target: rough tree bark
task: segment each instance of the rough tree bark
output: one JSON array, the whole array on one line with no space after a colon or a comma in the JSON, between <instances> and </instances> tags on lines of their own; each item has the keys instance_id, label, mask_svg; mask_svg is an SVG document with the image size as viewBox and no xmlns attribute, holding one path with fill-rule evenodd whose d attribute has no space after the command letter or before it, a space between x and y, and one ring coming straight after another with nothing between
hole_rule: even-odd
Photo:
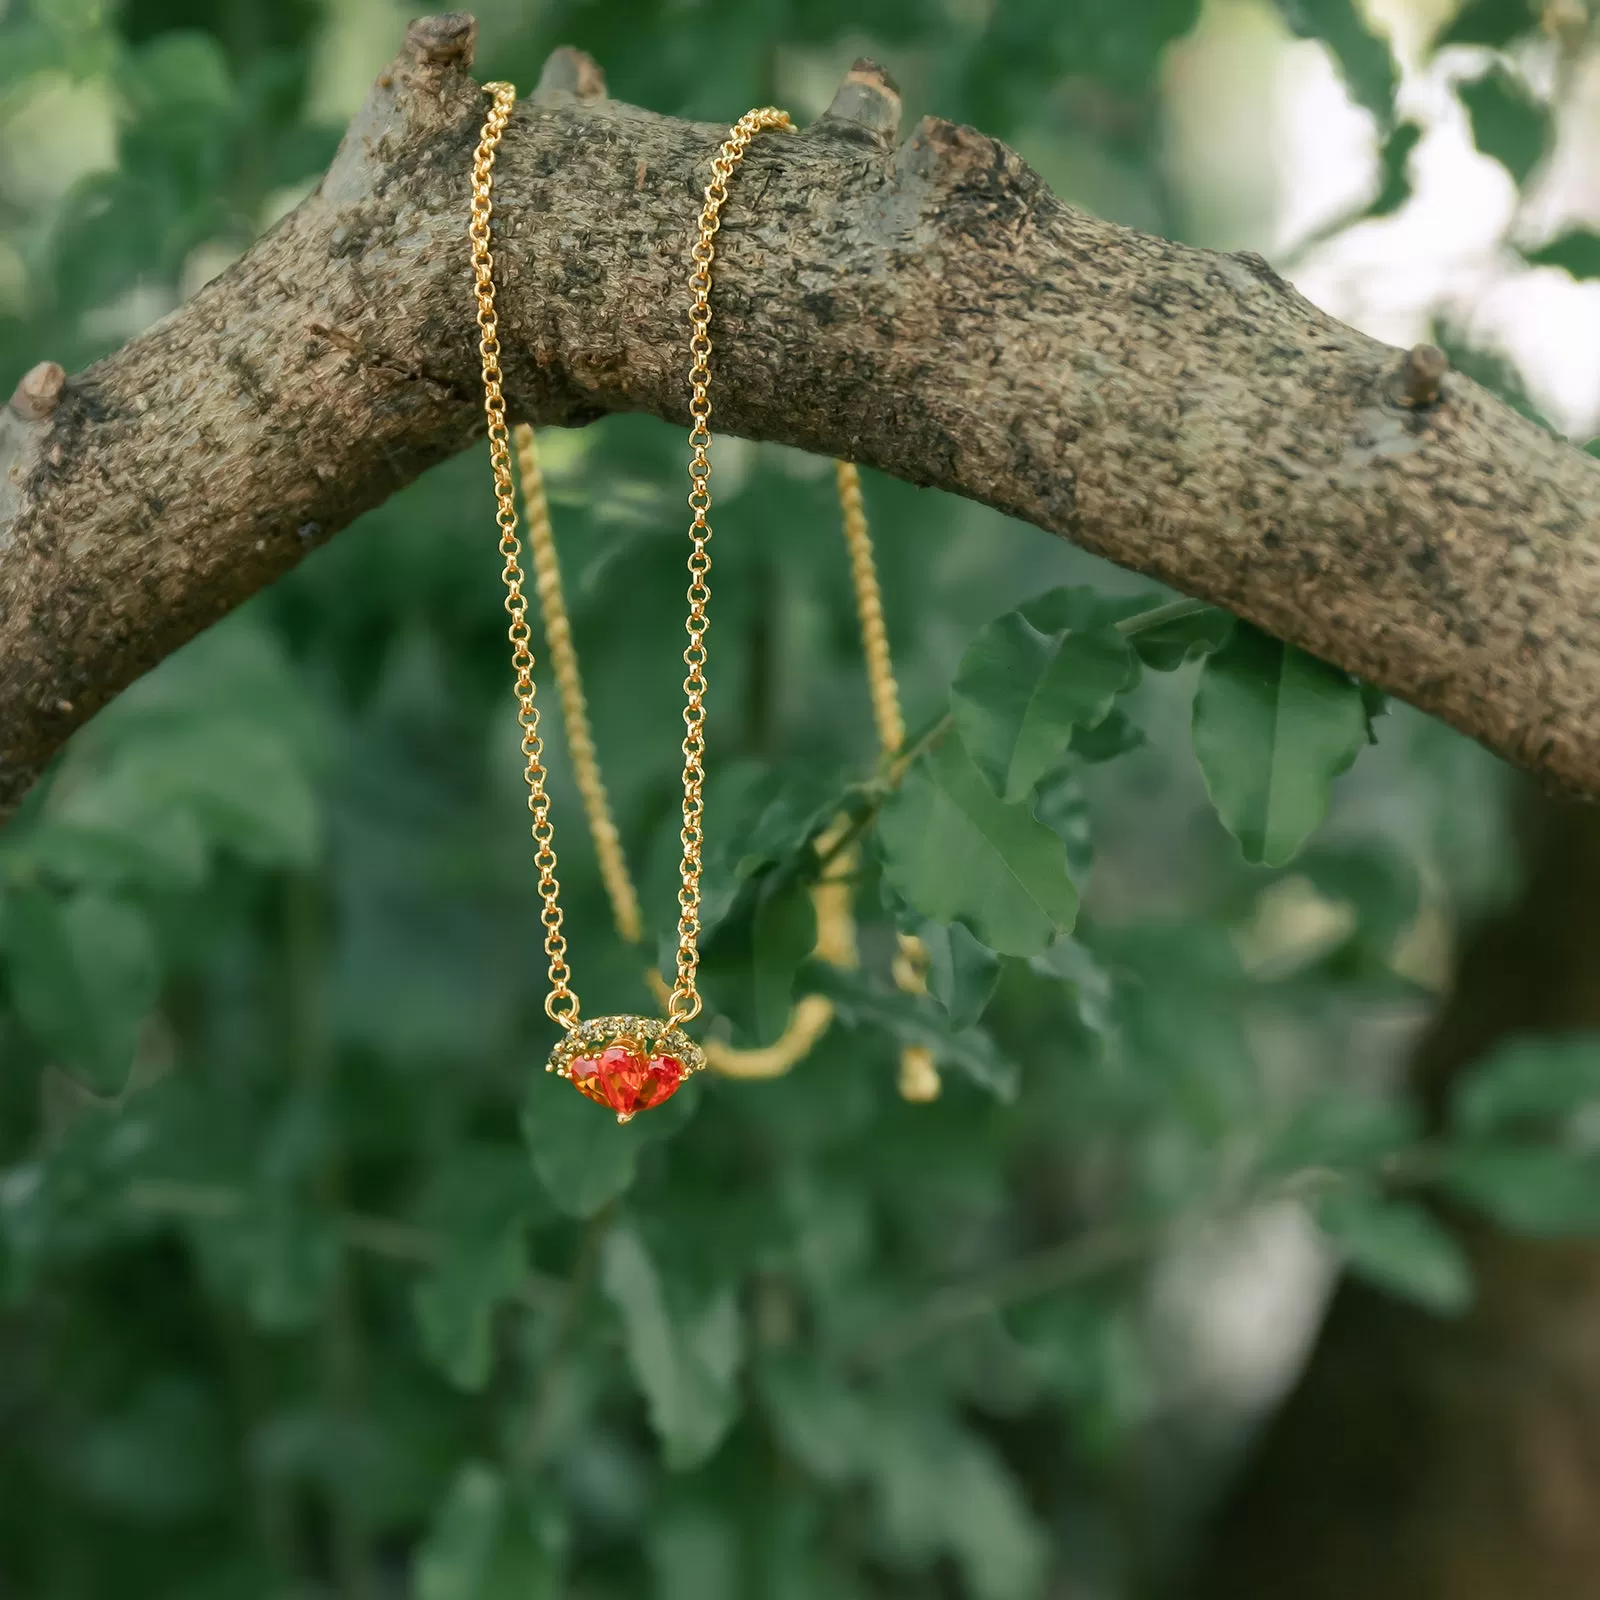
<instances>
[{"instance_id":1,"label":"rough tree bark","mask_svg":"<svg viewBox=\"0 0 1600 1600\"><path fill-rule=\"evenodd\" d=\"M1467 1316L1442 1320L1352 1281L1340 1286L1305 1374L1271 1425L1214 1528L1191 1600L1589 1600L1600 1593L1600 1247L1592 1240L1546 1241L1508 1235L1464 1217L1455 1219L1473 1260L1478 1295ZM1455 1076L1509 1034L1600 1029L1600 812L1543 801L1537 808L1529 882L1517 906L1479 932L1463 956L1452 993L1414 1062L1414 1084L1436 1116Z\"/></svg>"},{"instance_id":2,"label":"rough tree bark","mask_svg":"<svg viewBox=\"0 0 1600 1600\"><path fill-rule=\"evenodd\" d=\"M1561 787L1600 794L1600 464L1549 437L1422 350L1407 357L1320 314L1256 257L1208 254L1100 221L1060 202L1007 147L966 128L927 118L895 149L899 99L881 71L861 62L816 126L759 140L740 173L723 230L715 301L717 427L858 461L980 500L1240 614L1438 715ZM17 800L67 734L125 685L359 514L473 439L481 418L465 229L468 164L486 102L470 75L475 25L457 14L414 23L404 53L379 79L317 192L190 302L118 352L65 382L47 366L32 373L0 424L0 814ZM532 101L517 108L498 169L497 267L511 411L534 422L574 424L624 409L684 422L688 229L721 131L610 102L588 59L558 51Z\"/></svg>"}]
</instances>

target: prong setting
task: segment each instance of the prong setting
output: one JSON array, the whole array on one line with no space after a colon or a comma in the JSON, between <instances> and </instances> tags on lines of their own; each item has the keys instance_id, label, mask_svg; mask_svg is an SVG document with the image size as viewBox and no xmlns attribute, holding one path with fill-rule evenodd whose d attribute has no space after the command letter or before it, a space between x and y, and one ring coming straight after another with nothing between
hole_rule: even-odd
<instances>
[{"instance_id":1,"label":"prong setting","mask_svg":"<svg viewBox=\"0 0 1600 1600\"><path fill-rule=\"evenodd\" d=\"M639 1111L650 1109L674 1095L685 1079L706 1065L705 1055L679 1027L667 1022L633 1016L602 1017L574 1028L552 1053L546 1069L566 1078L583 1096L615 1111L619 1124L627 1124Z\"/></svg>"},{"instance_id":2,"label":"prong setting","mask_svg":"<svg viewBox=\"0 0 1600 1600\"><path fill-rule=\"evenodd\" d=\"M569 1078L571 1065L575 1059L619 1042L629 1041L637 1043L647 1055L670 1055L682 1062L686 1077L705 1069L706 1061L703 1051L683 1030L662 1020L628 1015L600 1017L579 1024L552 1051L545 1070Z\"/></svg>"}]
</instances>

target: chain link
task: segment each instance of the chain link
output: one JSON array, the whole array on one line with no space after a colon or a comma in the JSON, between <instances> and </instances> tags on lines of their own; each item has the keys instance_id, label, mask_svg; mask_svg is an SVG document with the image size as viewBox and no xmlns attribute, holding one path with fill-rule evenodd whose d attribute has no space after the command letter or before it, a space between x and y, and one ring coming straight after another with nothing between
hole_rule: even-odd
<instances>
[{"instance_id":1,"label":"chain link","mask_svg":"<svg viewBox=\"0 0 1600 1600\"><path fill-rule=\"evenodd\" d=\"M710 556L710 301L715 244L729 179L755 135L766 129L792 127L786 112L762 107L740 117L715 157L691 249L690 370L690 539L683 756L682 854L676 980L668 1001L668 1021L680 1026L698 1015L702 1003L696 987L702 854L706 675ZM550 986L546 1014L570 1031L580 1019L564 935L526 611L511 445L503 388L491 247L492 189L496 153L515 104L515 86L498 82L484 85L492 103L473 159L470 234L487 424L517 701ZM599 775L555 562L548 518L530 432L519 438L536 574L575 759L575 770L620 930L637 938L638 908Z\"/></svg>"},{"instance_id":2,"label":"chain link","mask_svg":"<svg viewBox=\"0 0 1600 1600\"><path fill-rule=\"evenodd\" d=\"M851 567L873 715L882 753L891 758L905 743L905 728L892 664L871 538L863 503L859 471L853 462L835 461L836 486L841 509L843 532Z\"/></svg>"},{"instance_id":3,"label":"chain link","mask_svg":"<svg viewBox=\"0 0 1600 1600\"><path fill-rule=\"evenodd\" d=\"M580 795L617 931L625 943L638 944L644 935L638 895L630 875L598 761L561 576L534 430L523 422L512 429L512 443L525 514L536 588L549 658L556 678L575 783Z\"/></svg>"},{"instance_id":4,"label":"chain link","mask_svg":"<svg viewBox=\"0 0 1600 1600\"><path fill-rule=\"evenodd\" d=\"M503 571L521 739L533 839L550 988L544 1007L551 1019L570 1031L579 1021L579 1001L571 986L562 917L541 739L521 565L509 433L503 387L490 236L493 172L496 152L515 103L514 85L496 82L484 86L493 99L473 161L470 236L487 425Z\"/></svg>"},{"instance_id":5,"label":"chain link","mask_svg":"<svg viewBox=\"0 0 1600 1600\"><path fill-rule=\"evenodd\" d=\"M668 1005L669 1020L677 1026L692 1020L702 1008L697 988L705 733L707 604L709 600L710 482L710 339L712 270L721 211L728 198L727 183L753 138L763 130L791 128L788 113L769 107L750 110L736 122L712 163L712 180L706 189L691 254L690 364L691 414L688 506L691 510L687 634L683 755L682 856L676 981Z\"/></svg>"},{"instance_id":6,"label":"chain link","mask_svg":"<svg viewBox=\"0 0 1600 1600\"><path fill-rule=\"evenodd\" d=\"M600 772L566 606L533 430L524 423L508 431L499 357L490 236L493 165L516 95L510 84L491 84L492 108L483 128L473 167L471 237L488 429L524 757L551 988L545 1010L568 1030L578 1024L579 1002L570 985L535 694L517 529L516 484L520 480L538 599L567 729L574 774L619 933L630 944L643 937L639 906ZM676 981L671 991L653 971L674 1026L691 1021L702 1008L696 985L703 822L703 768L709 587L711 270L728 180L757 133L791 125L785 112L763 107L741 118L717 154L691 250L690 371L690 540L685 694L682 849ZM905 733L858 469L837 461L836 483L856 599L875 727L886 758L903 748ZM812 1047L831 1019L832 1005L814 995L797 1006L781 1039L761 1051L722 1050L712 1063L739 1076L771 1076L786 1070ZM836 964L853 965L855 954L846 865L840 878L818 887L819 954ZM939 1076L929 1051L913 1045L902 1051L900 1085L905 1098L925 1101L939 1094ZM901 934L894 976L902 990L923 990L927 953L919 940Z\"/></svg>"},{"instance_id":7,"label":"chain link","mask_svg":"<svg viewBox=\"0 0 1600 1600\"><path fill-rule=\"evenodd\" d=\"M905 730L897 682L894 674L871 538L864 507L859 472L854 462L836 461L835 473L844 537L850 561L873 715L883 757L888 760L899 754L905 743ZM907 1101L926 1102L939 1096L941 1081L933 1054L926 1046L912 1044L901 1047L899 1089ZM902 932L897 934L897 954L892 968L896 983L903 992L926 993L927 949L919 938Z\"/></svg>"}]
</instances>

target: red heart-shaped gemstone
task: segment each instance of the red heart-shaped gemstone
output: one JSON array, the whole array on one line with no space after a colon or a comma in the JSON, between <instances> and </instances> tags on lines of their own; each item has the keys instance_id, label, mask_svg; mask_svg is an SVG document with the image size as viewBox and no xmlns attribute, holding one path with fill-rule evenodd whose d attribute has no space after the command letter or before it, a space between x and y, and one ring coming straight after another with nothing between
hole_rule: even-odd
<instances>
[{"instance_id":1,"label":"red heart-shaped gemstone","mask_svg":"<svg viewBox=\"0 0 1600 1600\"><path fill-rule=\"evenodd\" d=\"M678 1090L685 1074L682 1062L671 1055L648 1055L638 1044L627 1040L615 1042L595 1056L579 1056L572 1061L568 1070L571 1081L586 1097L615 1111L620 1122L627 1122L636 1112L657 1106Z\"/></svg>"}]
</instances>

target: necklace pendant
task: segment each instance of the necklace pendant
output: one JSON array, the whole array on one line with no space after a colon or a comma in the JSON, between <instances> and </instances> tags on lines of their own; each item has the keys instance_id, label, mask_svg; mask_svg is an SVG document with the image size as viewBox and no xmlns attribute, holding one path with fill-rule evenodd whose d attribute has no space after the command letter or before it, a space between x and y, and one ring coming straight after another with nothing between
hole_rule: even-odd
<instances>
[{"instance_id":1,"label":"necklace pendant","mask_svg":"<svg viewBox=\"0 0 1600 1600\"><path fill-rule=\"evenodd\" d=\"M568 1079L583 1095L615 1112L619 1124L627 1124L636 1113L658 1106L674 1094L686 1078L706 1066L704 1054L682 1029L663 1021L630 1016L610 1016L580 1024L553 1051L545 1069Z\"/></svg>"}]
</instances>

